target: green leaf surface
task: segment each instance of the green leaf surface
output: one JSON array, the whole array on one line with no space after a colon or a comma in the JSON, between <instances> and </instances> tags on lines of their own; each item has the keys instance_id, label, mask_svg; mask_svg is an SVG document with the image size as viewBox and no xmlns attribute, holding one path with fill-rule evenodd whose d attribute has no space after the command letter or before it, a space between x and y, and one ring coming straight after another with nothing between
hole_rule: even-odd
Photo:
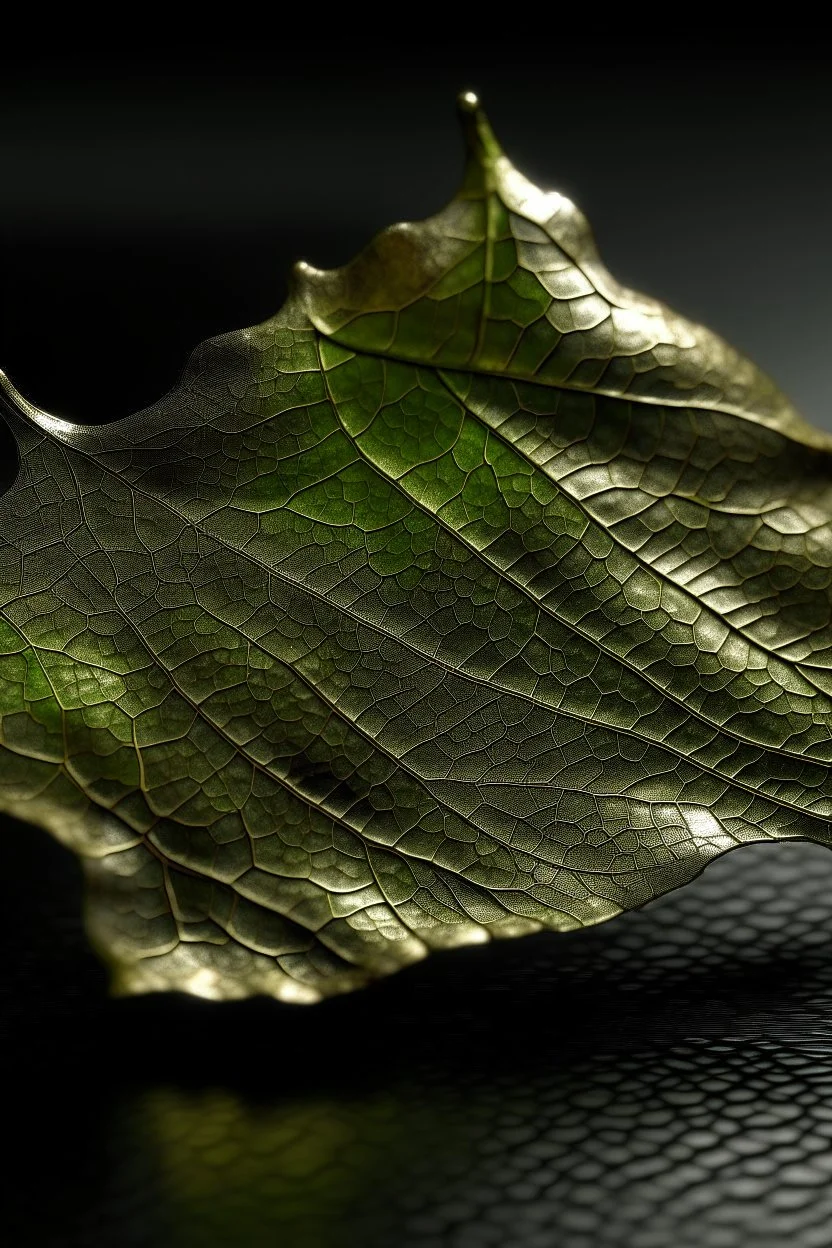
<instances>
[{"instance_id":1,"label":"green leaf surface","mask_svg":"<svg viewBox=\"0 0 832 1248\"><path fill-rule=\"evenodd\" d=\"M712 857L745 842L791 837L830 843L832 439L804 423L769 380L715 335L615 282L600 263L584 217L567 198L532 187L502 154L473 96L461 97L469 160L460 194L434 219L387 230L347 267L325 273L300 264L289 303L265 324L202 344L177 388L154 407L106 427L76 426L35 409L3 378L6 416L20 448L19 475L0 503L0 809L44 826L83 856L89 883L88 929L124 992L177 989L215 998L264 993L299 1002L355 987L438 949L546 928L565 930L602 921L692 879Z\"/></svg>"}]
</instances>

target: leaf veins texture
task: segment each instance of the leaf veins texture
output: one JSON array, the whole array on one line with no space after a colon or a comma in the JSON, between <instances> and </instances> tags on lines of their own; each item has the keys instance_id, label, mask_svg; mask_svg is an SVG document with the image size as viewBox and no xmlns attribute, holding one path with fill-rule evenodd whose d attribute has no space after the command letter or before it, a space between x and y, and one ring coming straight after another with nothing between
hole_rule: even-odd
<instances>
[{"instance_id":1,"label":"leaf veins texture","mask_svg":"<svg viewBox=\"0 0 832 1248\"><path fill-rule=\"evenodd\" d=\"M468 157L459 194L434 218L385 230L349 265L325 272L299 264L288 303L268 322L201 344L176 389L153 407L105 427L78 426L34 408L3 376L3 412L19 447L19 474L0 504L0 810L45 827L82 857L88 881L88 930L120 993L174 989L216 999L263 994L298 1003L355 988L440 949L549 928L560 932L606 920L693 879L712 858L749 841L800 838L830 843L831 438L807 425L768 378L713 333L614 281L599 259L586 219L569 199L530 184L502 152L475 97L459 100Z\"/></svg>"}]
</instances>

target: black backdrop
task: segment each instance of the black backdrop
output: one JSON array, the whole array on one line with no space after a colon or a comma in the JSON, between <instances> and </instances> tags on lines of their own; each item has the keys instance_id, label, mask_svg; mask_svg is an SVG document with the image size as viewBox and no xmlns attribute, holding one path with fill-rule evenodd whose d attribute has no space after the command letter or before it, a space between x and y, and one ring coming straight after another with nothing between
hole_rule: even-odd
<instances>
[{"instance_id":1,"label":"black backdrop","mask_svg":"<svg viewBox=\"0 0 832 1248\"><path fill-rule=\"evenodd\" d=\"M261 1001L222 1006L169 997L114 1002L81 934L80 876L72 859L35 828L3 822L5 1130L13 1151L3 1215L21 1243L59 1245L290 1245L609 1246L613 1247L829 1245L832 1113L832 858L811 845L761 846L724 858L685 891L593 932L447 954L352 999L303 1010ZM302 256L321 266L344 262L379 226L435 211L452 193L461 163L452 99L459 88L477 88L510 155L529 176L569 193L587 211L612 272L717 328L771 371L812 420L832 428L827 350L832 170L827 64L793 40L726 46L713 31L692 32L677 46L639 34L535 33L528 14L521 30L471 45L306 37L277 44L266 33L226 49L51 51L9 57L0 80L0 367L38 405L78 420L108 421L153 401L174 382L189 350L200 339L268 317L282 302L288 266ZM2 441L3 472L14 472L12 445Z\"/></svg>"}]
</instances>

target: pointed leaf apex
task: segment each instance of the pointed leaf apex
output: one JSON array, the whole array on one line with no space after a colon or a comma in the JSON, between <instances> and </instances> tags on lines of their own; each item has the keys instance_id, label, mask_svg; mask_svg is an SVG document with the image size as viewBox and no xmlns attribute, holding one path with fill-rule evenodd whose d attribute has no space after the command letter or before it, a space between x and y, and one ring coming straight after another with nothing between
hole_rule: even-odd
<instances>
[{"instance_id":1,"label":"pointed leaf apex","mask_svg":"<svg viewBox=\"0 0 832 1248\"><path fill-rule=\"evenodd\" d=\"M304 260L298 260L293 266L291 274L292 278L297 282L302 285L309 281L322 276L324 271L317 268Z\"/></svg>"},{"instance_id":2,"label":"pointed leaf apex","mask_svg":"<svg viewBox=\"0 0 832 1248\"><path fill-rule=\"evenodd\" d=\"M299 296L302 302L308 293L314 290L316 286L326 275L326 271L318 268L304 260L297 260L292 267L289 278L289 297Z\"/></svg>"},{"instance_id":3,"label":"pointed leaf apex","mask_svg":"<svg viewBox=\"0 0 832 1248\"><path fill-rule=\"evenodd\" d=\"M458 110L470 160L480 167L486 168L491 166L504 155L495 136L477 95L472 91L467 91L460 94L457 99Z\"/></svg>"}]
</instances>

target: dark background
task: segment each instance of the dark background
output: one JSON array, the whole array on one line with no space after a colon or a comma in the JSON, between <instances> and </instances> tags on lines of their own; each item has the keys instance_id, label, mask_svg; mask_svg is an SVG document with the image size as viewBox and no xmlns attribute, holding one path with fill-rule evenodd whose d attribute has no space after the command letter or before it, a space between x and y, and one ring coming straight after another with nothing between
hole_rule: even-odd
<instances>
[{"instance_id":1,"label":"dark background","mask_svg":"<svg viewBox=\"0 0 832 1248\"><path fill-rule=\"evenodd\" d=\"M832 1202L832 857L798 844L749 848L718 862L686 890L594 931L444 955L353 998L306 1009L259 1001L221 1007L175 997L113 1002L80 930L81 886L75 862L37 829L3 823L3 1026L7 1037L5 1134L14 1151L3 1215L20 1243L65 1246L365 1245L655 1248L828 1247ZM828 62L787 31L745 44L699 27L665 42L642 31L535 31L533 13L508 14L504 37L455 45L406 34L414 14L397 10L398 43L370 34L323 38L310 11L306 31L276 39L265 24L244 42L171 49L163 39L106 48L17 44L0 77L0 366L34 403L75 420L108 421L152 402L171 386L198 340L268 318L284 300L286 271L301 256L322 267L347 261L378 227L436 211L454 191L462 160L452 101L458 89L478 89L509 155L533 179L571 195L587 212L612 273L716 328L770 371L811 420L832 429L829 357L832 191ZM14 450L0 430L4 475L14 473Z\"/></svg>"}]
</instances>

